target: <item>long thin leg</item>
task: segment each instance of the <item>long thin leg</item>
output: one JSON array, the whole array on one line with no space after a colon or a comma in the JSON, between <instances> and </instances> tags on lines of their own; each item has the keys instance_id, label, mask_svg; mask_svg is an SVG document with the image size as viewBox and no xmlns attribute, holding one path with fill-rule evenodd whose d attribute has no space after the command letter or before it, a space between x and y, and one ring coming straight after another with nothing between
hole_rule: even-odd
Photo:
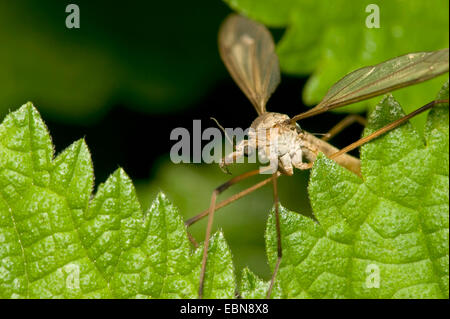
<instances>
[{"instance_id":1,"label":"long thin leg","mask_svg":"<svg viewBox=\"0 0 450 319\"><path fill-rule=\"evenodd\" d=\"M272 181L272 177L270 177L266 179L240 192L231 196L227 199L222 201L214 206L216 211L247 195L260 188L264 186ZM202 212L184 222L187 228L203 218L208 215L209 209L209 208ZM279 178L280 174L278 174Z\"/></svg>"},{"instance_id":2,"label":"long thin leg","mask_svg":"<svg viewBox=\"0 0 450 319\"><path fill-rule=\"evenodd\" d=\"M196 249L200 246L199 245L195 239L189 231L187 231L187 234L188 238L192 244Z\"/></svg>"},{"instance_id":3,"label":"long thin leg","mask_svg":"<svg viewBox=\"0 0 450 319\"><path fill-rule=\"evenodd\" d=\"M322 138L322 140L327 141L331 139L331 138L335 136L349 126L356 122L362 125L362 126L366 126L367 124L367 120L363 117L359 115L355 114L352 114L347 116L339 122L327 133Z\"/></svg>"},{"instance_id":4,"label":"long thin leg","mask_svg":"<svg viewBox=\"0 0 450 319\"><path fill-rule=\"evenodd\" d=\"M275 212L276 223L277 241L277 261L274 270L266 297L268 299L270 298L271 294L280 265L282 256L281 231L279 212L279 201L277 185L277 175L275 172L272 176L273 186L273 192Z\"/></svg>"},{"instance_id":5,"label":"long thin leg","mask_svg":"<svg viewBox=\"0 0 450 319\"><path fill-rule=\"evenodd\" d=\"M219 210L219 209L224 207L241 198L264 186L272 181L272 176L240 192L231 196L227 199L222 201L215 206L215 211ZM185 226L188 227L192 225L203 218L208 215L209 209L207 209L199 214L185 221ZM189 239L195 248L198 248L198 244L194 237L193 237L188 230L187 233ZM281 175L278 171L277 176L278 177Z\"/></svg>"},{"instance_id":6,"label":"long thin leg","mask_svg":"<svg viewBox=\"0 0 450 319\"><path fill-rule=\"evenodd\" d=\"M333 159L354 149L370 141L399 126L407 121L413 117L423 112L432 108L437 104L448 103L448 99L444 100L436 100L429 103L416 110L393 122L365 137L360 139L337 152L332 155L328 158Z\"/></svg>"},{"instance_id":7,"label":"long thin leg","mask_svg":"<svg viewBox=\"0 0 450 319\"><path fill-rule=\"evenodd\" d=\"M443 100L436 100L429 103L416 110L393 122L365 137L360 139L335 153L332 154L327 158L334 159L362 145L382 135L399 126L415 116L434 107L437 104L448 103L448 99ZM313 162L304 165L301 169L309 169L313 166Z\"/></svg>"},{"instance_id":8,"label":"long thin leg","mask_svg":"<svg viewBox=\"0 0 450 319\"><path fill-rule=\"evenodd\" d=\"M199 299L203 297L204 280L206 267L208 249L209 245L209 241L211 233L214 215L215 209L216 199L218 195L227 189L231 186L245 179L260 173L260 168L237 176L231 179L227 182L221 185L214 190L211 196L210 206L208 212L208 222L205 237L200 277L199 292L198 291Z\"/></svg>"}]
</instances>

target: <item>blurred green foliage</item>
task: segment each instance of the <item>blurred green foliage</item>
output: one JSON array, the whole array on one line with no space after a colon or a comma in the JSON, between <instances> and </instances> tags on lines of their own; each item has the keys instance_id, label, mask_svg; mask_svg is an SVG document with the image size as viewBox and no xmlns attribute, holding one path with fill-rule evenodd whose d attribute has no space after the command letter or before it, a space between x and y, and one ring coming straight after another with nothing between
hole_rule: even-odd
<instances>
[{"instance_id":1,"label":"blurred green foliage","mask_svg":"<svg viewBox=\"0 0 450 319\"><path fill-rule=\"evenodd\" d=\"M400 0L360 1L337 0L329 1L285 0L224 0L234 9L271 27L288 28L277 46L282 72L297 75L312 74L305 87L303 97L306 104L312 105L318 103L333 84L345 75L364 66L376 64L400 55L412 52L439 50L449 46L449 4L448 0L424 1L418 0L404 1ZM417 108L431 101L445 79L446 75L417 86L405 88L393 94L408 112ZM373 3L379 6L380 28L366 28L366 19L370 14L365 7ZM361 111L376 104L380 100L375 98L368 102L362 102L340 109L340 111ZM421 129L426 118L425 114L412 120Z\"/></svg>"},{"instance_id":2,"label":"blurred green foliage","mask_svg":"<svg viewBox=\"0 0 450 319\"><path fill-rule=\"evenodd\" d=\"M63 121L84 121L100 116L109 105L121 103L150 112L173 112L189 105L207 91L223 71L217 51L217 30L222 19L229 10L219 1L199 0L194 4L183 1L172 2L138 1L129 1L122 3L80 0L76 2L80 9L80 29L67 29L65 25L67 3L63 1L47 1L30 0L26 1L0 1L0 87L0 113L3 118L8 109L29 100L39 105L41 111Z\"/></svg>"}]
</instances>

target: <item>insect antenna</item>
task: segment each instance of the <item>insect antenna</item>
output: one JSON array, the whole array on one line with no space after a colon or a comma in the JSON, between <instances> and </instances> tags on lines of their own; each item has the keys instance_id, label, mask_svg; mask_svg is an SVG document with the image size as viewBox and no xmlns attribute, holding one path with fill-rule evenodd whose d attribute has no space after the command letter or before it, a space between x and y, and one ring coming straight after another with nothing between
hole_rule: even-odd
<instances>
[{"instance_id":1,"label":"insect antenna","mask_svg":"<svg viewBox=\"0 0 450 319\"><path fill-rule=\"evenodd\" d=\"M218 122L218 120L213 117L210 117L210 119L214 121L219 128L223 131L225 136L229 143L233 146L233 150L235 150L235 145L234 140L230 138L223 126Z\"/></svg>"}]
</instances>

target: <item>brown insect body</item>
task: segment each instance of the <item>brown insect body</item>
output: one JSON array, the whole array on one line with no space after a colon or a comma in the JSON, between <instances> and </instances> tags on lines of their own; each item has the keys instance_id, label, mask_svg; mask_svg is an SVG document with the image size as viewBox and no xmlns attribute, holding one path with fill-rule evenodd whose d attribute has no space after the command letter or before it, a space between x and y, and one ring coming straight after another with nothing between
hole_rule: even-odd
<instances>
[{"instance_id":1,"label":"brown insect body","mask_svg":"<svg viewBox=\"0 0 450 319\"><path fill-rule=\"evenodd\" d=\"M272 37L268 30L262 25L238 15L231 15L224 23L219 34L219 51L224 62L235 81L252 103L259 116L253 122L250 127L249 138L240 142L236 147L235 151L223 158L219 164L222 169L242 156L257 153L261 162L269 162L275 172L278 167L280 172L286 175L293 175L293 168L304 169L310 168L310 163L314 162L319 152L323 152L327 157L339 149L304 131L285 114L266 111L266 103L280 81L279 63ZM359 160L346 154L334 159L340 164L360 176L360 167Z\"/></svg>"},{"instance_id":2,"label":"brown insect body","mask_svg":"<svg viewBox=\"0 0 450 319\"><path fill-rule=\"evenodd\" d=\"M243 140L236 146L236 150L225 157L221 162L220 166L223 168L227 165L234 162L239 158L245 155L250 155L256 152L262 162L270 162L274 167L273 171L280 170L283 174L291 176L294 172L293 168L302 169L310 168L308 164L314 162L319 152L323 152L327 157L339 150L326 142L303 130L296 124L290 122L289 116L280 113L272 112L265 112L254 120L250 127L248 140ZM360 160L348 154L344 154L336 159L339 164L357 174L360 175Z\"/></svg>"}]
</instances>

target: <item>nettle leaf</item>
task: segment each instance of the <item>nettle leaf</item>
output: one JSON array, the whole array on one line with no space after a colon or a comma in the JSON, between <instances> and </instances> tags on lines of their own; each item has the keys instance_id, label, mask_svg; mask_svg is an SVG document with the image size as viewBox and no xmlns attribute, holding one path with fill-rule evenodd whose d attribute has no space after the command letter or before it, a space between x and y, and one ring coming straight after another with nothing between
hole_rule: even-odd
<instances>
[{"instance_id":1,"label":"nettle leaf","mask_svg":"<svg viewBox=\"0 0 450 319\"><path fill-rule=\"evenodd\" d=\"M380 21L380 28L367 28L366 19L370 14L365 8L374 1L353 1L350 5L347 0L324 1L290 0L268 0L264 1L248 0L224 0L233 9L270 27L287 29L277 45L277 53L280 59L280 65L283 72L295 75L312 75L308 80L303 93L304 102L310 105L316 104L323 98L330 87L343 76L361 67L376 64L406 53L437 50L447 47L449 38L448 1L442 0L430 2L416 0L407 2L397 0L382 0L375 2L379 9ZM429 102L429 92L438 91L445 77L441 77L412 88L405 88L395 92L396 98L408 112ZM380 99L373 99L342 108L336 111L361 111L369 106L374 107ZM417 125L426 119L422 116L422 120L414 119Z\"/></svg>"},{"instance_id":2,"label":"nettle leaf","mask_svg":"<svg viewBox=\"0 0 450 319\"><path fill-rule=\"evenodd\" d=\"M266 298L270 283L269 281L266 282L261 279L252 272L248 268L244 268L241 276L240 297L247 299L261 299ZM281 289L278 283L276 282L272 290L271 299L281 298L282 294Z\"/></svg>"},{"instance_id":3,"label":"nettle leaf","mask_svg":"<svg viewBox=\"0 0 450 319\"><path fill-rule=\"evenodd\" d=\"M46 127L36 109L29 103L6 117L0 127L0 298L197 298L201 256L201 249L192 250L183 221L177 210L162 193L157 196L148 212L144 214L137 199L132 182L122 169L117 169L104 184L100 185L97 194L90 200L94 176L90 154L84 140L76 141L53 160L53 147ZM204 294L208 298L230 298L234 297L235 283L231 254L223 236L220 232L213 236L210 246Z\"/></svg>"},{"instance_id":4,"label":"nettle leaf","mask_svg":"<svg viewBox=\"0 0 450 319\"><path fill-rule=\"evenodd\" d=\"M317 222L301 215L281 208L281 224L283 255L278 278L284 297L293 298L449 298L449 110L447 103L437 106L429 112L424 141L411 124L407 123L363 146L361 150L362 179L323 156L319 156L313 168L308 189L312 206ZM369 123L364 133L366 135L404 115L402 108L391 96L387 96L378 105L369 118ZM268 257L273 270L276 260L276 241L275 220L273 212L268 221L266 238ZM436 99L448 99L448 80Z\"/></svg>"},{"instance_id":5,"label":"nettle leaf","mask_svg":"<svg viewBox=\"0 0 450 319\"><path fill-rule=\"evenodd\" d=\"M132 182L121 168L113 173L91 199L94 174L89 151L83 139L75 142L55 158L50 136L36 109L29 103L8 115L0 126L0 298L196 298L202 250L191 248L183 221L177 210L161 192L145 214L138 201ZM283 257L278 278L271 298L433 298L448 297L449 281L449 190L448 186L449 144L448 104L442 104L430 111L423 140L414 128L408 123L365 145L361 151L363 180L323 156L319 157L312 170L309 192L316 221L280 207L283 251ZM204 291L206 298L233 298L235 291L235 280L231 254L222 233L218 232L211 238ZM386 96L370 116L365 135L402 116L404 112L392 96ZM269 285L247 269L242 274L240 294L243 298L264 298ZM276 261L276 233L273 212L269 219L266 233L267 253L272 269ZM448 81L436 98L448 100Z\"/></svg>"}]
</instances>

